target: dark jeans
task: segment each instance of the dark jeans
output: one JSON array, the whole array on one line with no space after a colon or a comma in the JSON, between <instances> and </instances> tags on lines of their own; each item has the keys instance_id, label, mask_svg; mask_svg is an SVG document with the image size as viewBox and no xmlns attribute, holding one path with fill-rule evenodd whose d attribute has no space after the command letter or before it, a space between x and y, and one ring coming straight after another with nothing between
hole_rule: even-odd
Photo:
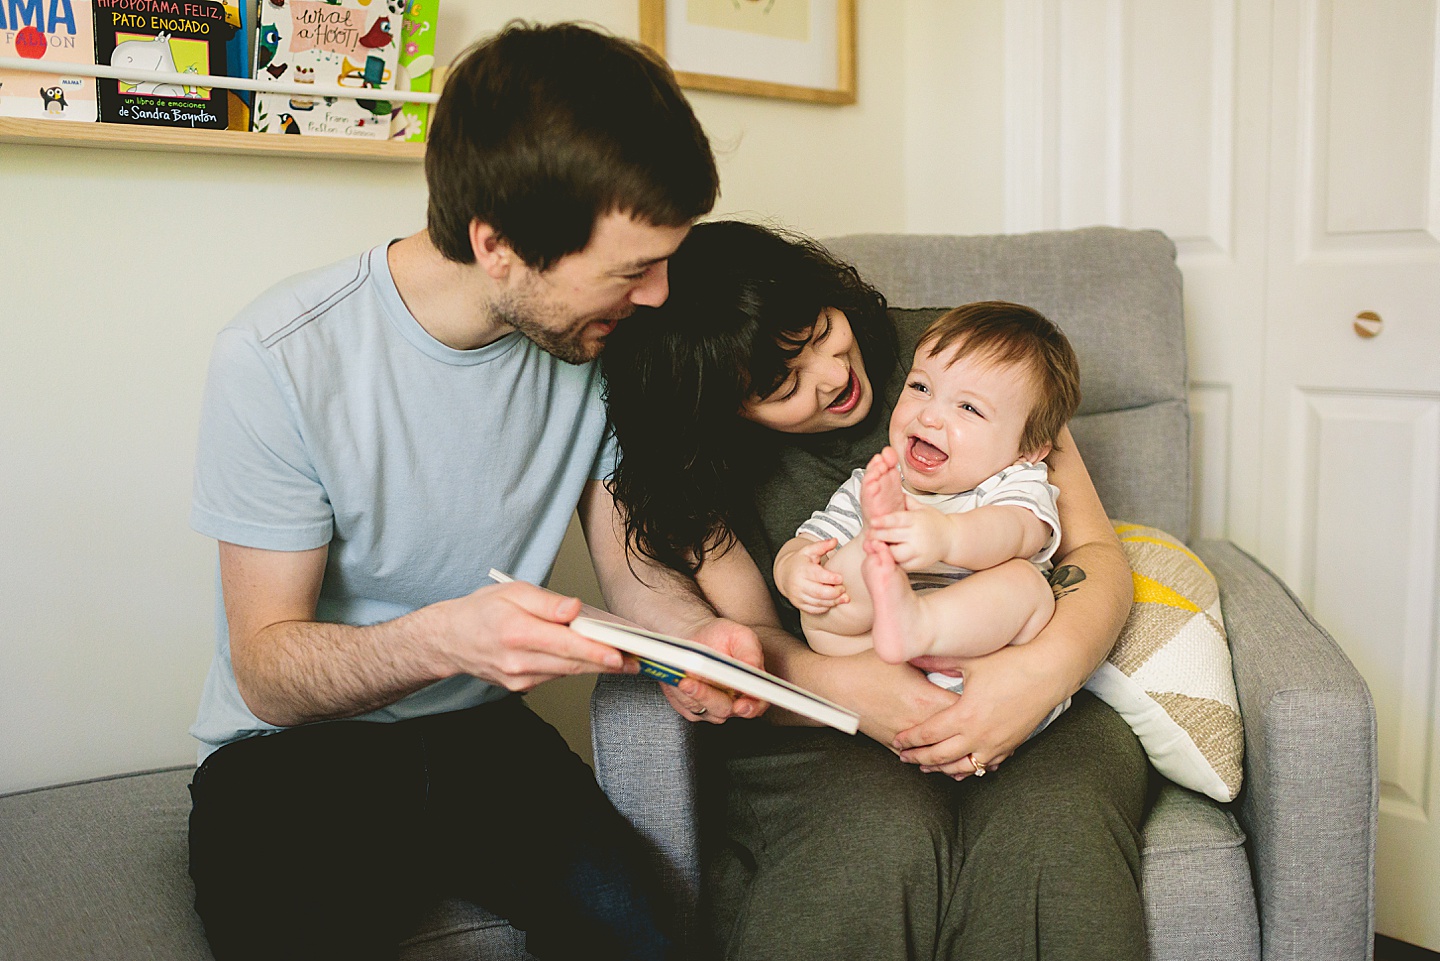
<instances>
[{"instance_id":1,"label":"dark jeans","mask_svg":"<svg viewBox=\"0 0 1440 961\"><path fill-rule=\"evenodd\" d=\"M241 959L393 958L426 906L447 895L470 900L526 931L530 952L540 958L672 958L669 915L644 860L644 843L603 795L590 770L517 696L468 710L392 723L345 721L310 725L233 743L208 756L191 784L190 868L196 889L196 906L218 961Z\"/></svg>"}]
</instances>

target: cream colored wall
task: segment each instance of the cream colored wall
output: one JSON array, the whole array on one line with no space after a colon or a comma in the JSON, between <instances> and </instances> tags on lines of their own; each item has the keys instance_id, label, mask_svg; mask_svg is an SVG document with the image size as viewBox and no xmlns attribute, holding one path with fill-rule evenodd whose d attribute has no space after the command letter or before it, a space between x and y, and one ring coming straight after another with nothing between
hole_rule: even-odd
<instances>
[{"instance_id":1,"label":"cream colored wall","mask_svg":"<svg viewBox=\"0 0 1440 961\"><path fill-rule=\"evenodd\" d=\"M422 226L425 191L420 166L100 150L0 144L0 292L0 791L189 761L195 748L187 735L212 647L214 545L187 528L196 414L214 332L261 289L293 272L326 263ZM905 8L888 0L861 0L859 104L840 108L701 93L691 98L718 152L724 191L716 213L768 217L815 234L905 228L905 58L913 41ZM448 0L442 11L441 59L517 14L543 21L584 17L629 37L639 34L634 0L506 3ZM574 739L583 735L583 682L536 698ZM556 587L589 594L594 586L577 539L571 541L557 573Z\"/></svg>"}]
</instances>

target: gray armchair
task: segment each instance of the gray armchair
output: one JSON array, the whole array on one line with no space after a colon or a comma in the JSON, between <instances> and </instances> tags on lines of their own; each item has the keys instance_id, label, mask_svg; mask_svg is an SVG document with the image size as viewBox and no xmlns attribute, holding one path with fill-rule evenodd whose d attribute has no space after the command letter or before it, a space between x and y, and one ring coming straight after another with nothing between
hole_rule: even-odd
<instances>
[{"instance_id":1,"label":"gray armchair","mask_svg":"<svg viewBox=\"0 0 1440 961\"><path fill-rule=\"evenodd\" d=\"M1202 542L1192 545L1218 578L1246 731L1245 789L1236 803L1226 806L1173 786L1164 789L1144 829L1143 890L1154 959L1359 959L1369 957L1373 924L1373 859L1378 795L1373 707L1366 686L1344 655L1270 572L1228 542ZM832 243L902 310L999 297L1032 304L1065 327L1081 355L1086 400L1072 428L1111 515L1154 525L1188 539L1188 422L1180 280L1171 243L1159 233L1095 230L1003 237L851 237ZM87 958L201 961L210 957L194 911L186 865L187 767L0 796L0 957L39 961ZM617 805L653 843L657 861L685 909L693 944L704 941L697 922L701 871L694 730L671 711L653 682L606 677L591 700L597 775ZM525 958L524 938L499 918L456 900L436 905L400 951L403 959Z\"/></svg>"},{"instance_id":2,"label":"gray armchair","mask_svg":"<svg viewBox=\"0 0 1440 961\"><path fill-rule=\"evenodd\" d=\"M1378 794L1374 710L1366 684L1336 645L1272 573L1228 541L1200 541L1190 544L1218 579L1245 729L1245 785L1237 802L1227 805L1167 783L1144 827L1142 882L1151 957L1157 961L1367 959L1372 951L1375 840ZM1189 542L1189 424L1181 283L1173 244L1159 232L1094 229L988 237L869 235L839 238L828 244L903 311L989 299L1013 300L1036 307L1064 328L1081 358L1084 402L1071 428L1111 517L1158 526ZM695 936L701 870L699 840L707 825L696 822L693 734L651 685L625 678L601 678L591 705L598 776L614 801L652 840L670 882L685 895Z\"/></svg>"}]
</instances>

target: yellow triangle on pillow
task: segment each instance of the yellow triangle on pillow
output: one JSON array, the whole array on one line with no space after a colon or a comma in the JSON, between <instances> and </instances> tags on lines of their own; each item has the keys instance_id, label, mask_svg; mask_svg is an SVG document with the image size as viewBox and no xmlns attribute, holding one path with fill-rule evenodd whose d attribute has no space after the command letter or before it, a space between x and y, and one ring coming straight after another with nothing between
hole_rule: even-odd
<instances>
[{"instance_id":1,"label":"yellow triangle on pillow","mask_svg":"<svg viewBox=\"0 0 1440 961\"><path fill-rule=\"evenodd\" d=\"M1187 598L1170 588L1152 579L1132 570L1132 578L1134 585L1134 602L1139 603L1157 603L1197 613L1201 612L1200 608Z\"/></svg>"}]
</instances>

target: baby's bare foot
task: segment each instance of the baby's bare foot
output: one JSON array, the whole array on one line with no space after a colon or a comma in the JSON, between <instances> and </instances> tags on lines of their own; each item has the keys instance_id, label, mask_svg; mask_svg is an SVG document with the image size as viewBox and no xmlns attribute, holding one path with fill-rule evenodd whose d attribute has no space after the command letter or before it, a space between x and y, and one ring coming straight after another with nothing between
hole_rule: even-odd
<instances>
[{"instance_id":1,"label":"baby's bare foot","mask_svg":"<svg viewBox=\"0 0 1440 961\"><path fill-rule=\"evenodd\" d=\"M923 637L924 612L920 600L912 589L905 571L896 563L888 545L878 539L868 538L863 543L865 556L862 562L862 575L873 604L872 643L876 654L888 663L901 663L929 652Z\"/></svg>"},{"instance_id":2,"label":"baby's bare foot","mask_svg":"<svg viewBox=\"0 0 1440 961\"><path fill-rule=\"evenodd\" d=\"M905 510L906 504L898 467L898 456L888 445L868 463L861 485L861 501L862 519L867 522L875 518Z\"/></svg>"}]
</instances>

